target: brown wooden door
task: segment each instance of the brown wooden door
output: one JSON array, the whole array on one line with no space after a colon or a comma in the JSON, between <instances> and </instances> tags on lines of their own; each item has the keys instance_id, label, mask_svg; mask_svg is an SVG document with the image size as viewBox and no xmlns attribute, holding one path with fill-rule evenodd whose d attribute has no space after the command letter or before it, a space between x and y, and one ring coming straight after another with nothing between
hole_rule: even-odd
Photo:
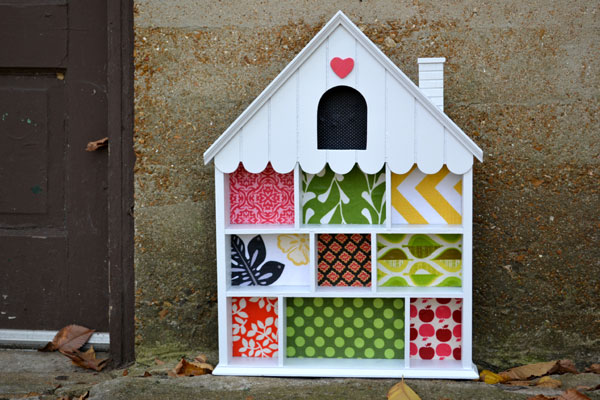
<instances>
[{"instance_id":1,"label":"brown wooden door","mask_svg":"<svg viewBox=\"0 0 600 400\"><path fill-rule=\"evenodd\" d=\"M107 136L107 4L105 0L0 0L0 329L56 330L67 324L76 323L108 333L108 213L107 180L108 152L105 148L94 152L85 152L87 143Z\"/></svg>"}]
</instances>

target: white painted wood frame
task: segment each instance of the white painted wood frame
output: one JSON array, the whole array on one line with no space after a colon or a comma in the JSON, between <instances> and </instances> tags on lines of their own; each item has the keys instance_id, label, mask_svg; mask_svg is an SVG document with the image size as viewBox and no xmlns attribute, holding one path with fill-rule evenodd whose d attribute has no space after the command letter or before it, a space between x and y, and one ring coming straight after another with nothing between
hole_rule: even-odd
<instances>
[{"instance_id":1,"label":"white painted wood frame","mask_svg":"<svg viewBox=\"0 0 600 400\"><path fill-rule=\"evenodd\" d=\"M472 169L463 175L462 225L392 225L386 222L385 226L357 225L308 225L299 223L301 212L300 169L295 165L294 172L295 224L291 226L263 225L252 227L225 224L229 217L229 176L215 169L215 194L217 222L217 273L219 321L219 363L213 373L217 375L273 376L324 377L419 378L475 379L478 375L472 359ZM404 301L404 320L403 339L405 344L404 359L391 360L349 359L299 359L286 357L286 299L295 297L348 298L398 298ZM462 254L463 282L462 287L377 287L377 235L383 233L429 234L452 233L462 234L463 248ZM310 257L308 272L311 276L309 286L267 286L236 288L230 286L230 234L259 234L300 233L309 235ZM416 360L410 358L410 299L431 297L438 298L459 298L463 300L462 331L462 360ZM322 233L367 233L371 235L371 287L356 288L338 287L318 287L317 282L318 256L317 251L317 236ZM278 297L279 353L272 359L261 359L232 357L231 327L231 297ZM389 169L386 169L386 202L390 202L391 182ZM387 212L387 222L392 216Z\"/></svg>"}]
</instances>

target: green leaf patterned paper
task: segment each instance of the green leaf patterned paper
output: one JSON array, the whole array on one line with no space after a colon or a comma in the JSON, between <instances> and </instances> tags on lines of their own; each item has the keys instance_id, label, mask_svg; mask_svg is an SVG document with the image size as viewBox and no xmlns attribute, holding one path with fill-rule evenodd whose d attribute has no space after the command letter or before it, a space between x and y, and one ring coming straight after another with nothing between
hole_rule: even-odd
<instances>
[{"instance_id":1,"label":"green leaf patterned paper","mask_svg":"<svg viewBox=\"0 0 600 400\"><path fill-rule=\"evenodd\" d=\"M287 298L286 315L287 343L286 356L292 358L339 358L362 359L404 359L404 299L382 298Z\"/></svg>"},{"instance_id":2,"label":"green leaf patterned paper","mask_svg":"<svg viewBox=\"0 0 600 400\"><path fill-rule=\"evenodd\" d=\"M304 223L309 224L370 224L377 225L385 223L385 173L383 169L375 174L364 174L357 165L351 171L344 175L334 173L327 165L319 174L302 173L302 210Z\"/></svg>"},{"instance_id":3,"label":"green leaf patterned paper","mask_svg":"<svg viewBox=\"0 0 600 400\"><path fill-rule=\"evenodd\" d=\"M377 239L377 268L378 286L383 287L397 287L401 286L424 287L460 287L462 283L462 236L454 234L427 235L423 234L378 234Z\"/></svg>"}]
</instances>

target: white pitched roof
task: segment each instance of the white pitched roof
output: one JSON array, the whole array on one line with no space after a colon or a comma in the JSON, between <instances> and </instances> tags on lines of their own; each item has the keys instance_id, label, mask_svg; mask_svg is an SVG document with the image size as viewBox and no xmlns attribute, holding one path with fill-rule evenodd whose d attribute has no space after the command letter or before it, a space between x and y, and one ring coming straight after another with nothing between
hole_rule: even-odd
<instances>
[{"instance_id":1,"label":"white pitched roof","mask_svg":"<svg viewBox=\"0 0 600 400\"><path fill-rule=\"evenodd\" d=\"M327 163L336 173L346 173L357 163L364 172L371 173L378 172L386 161L393 173L405 173L416 163L423 173L436 173L445 163L453 173L462 174L471 168L474 156L481 161L483 156L482 150L447 116L435 106L405 74L340 11L339 11L213 144L204 154L204 162L209 163L214 157L216 168L225 173L233 172L241 161L249 172L261 172L269 161L277 172L290 172L298 161L305 172L318 173ZM366 98L368 110L367 150L317 150L317 108L320 97L330 88L339 85L352 86ZM353 57L356 66L344 80L334 74L328 64L333 57Z\"/></svg>"}]
</instances>

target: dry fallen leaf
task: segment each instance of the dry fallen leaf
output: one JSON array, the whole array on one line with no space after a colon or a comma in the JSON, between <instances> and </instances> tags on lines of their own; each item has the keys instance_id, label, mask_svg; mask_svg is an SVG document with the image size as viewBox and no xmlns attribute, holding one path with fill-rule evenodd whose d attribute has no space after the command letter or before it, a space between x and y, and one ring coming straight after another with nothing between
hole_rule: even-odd
<instances>
[{"instance_id":1,"label":"dry fallen leaf","mask_svg":"<svg viewBox=\"0 0 600 400\"><path fill-rule=\"evenodd\" d=\"M85 352L81 352L76 350L73 352L67 352L61 351L61 353L71 359L72 363L83 368L91 369L97 371L101 371L107 364L109 360L108 358L102 359L96 359L96 355L93 346Z\"/></svg>"},{"instance_id":2,"label":"dry fallen leaf","mask_svg":"<svg viewBox=\"0 0 600 400\"><path fill-rule=\"evenodd\" d=\"M538 395L526 398L528 399L526 400L554 400L557 398L555 397L549 397L539 394Z\"/></svg>"},{"instance_id":3,"label":"dry fallen leaf","mask_svg":"<svg viewBox=\"0 0 600 400\"><path fill-rule=\"evenodd\" d=\"M405 383L403 377L401 381L390 388L387 394L387 400L421 400L421 398Z\"/></svg>"},{"instance_id":4,"label":"dry fallen leaf","mask_svg":"<svg viewBox=\"0 0 600 400\"><path fill-rule=\"evenodd\" d=\"M43 348L39 349L39 351L48 352L59 350L67 352L72 352L82 347L96 330L77 325L68 325L60 330L55 336L52 341L47 343Z\"/></svg>"},{"instance_id":5,"label":"dry fallen leaf","mask_svg":"<svg viewBox=\"0 0 600 400\"><path fill-rule=\"evenodd\" d=\"M99 148L106 147L108 144L108 137L106 137L95 141L89 142L88 143L85 150L89 152L98 150Z\"/></svg>"},{"instance_id":6,"label":"dry fallen leaf","mask_svg":"<svg viewBox=\"0 0 600 400\"><path fill-rule=\"evenodd\" d=\"M127 369L125 369L122 374L122 376L128 376L128 372L129 373Z\"/></svg>"},{"instance_id":7,"label":"dry fallen leaf","mask_svg":"<svg viewBox=\"0 0 600 400\"><path fill-rule=\"evenodd\" d=\"M561 400L592 400L587 396L574 389L569 389L562 394L556 399Z\"/></svg>"},{"instance_id":8,"label":"dry fallen leaf","mask_svg":"<svg viewBox=\"0 0 600 400\"><path fill-rule=\"evenodd\" d=\"M565 360L559 360L558 363L558 367L557 371L551 373L561 374L566 373L572 373L577 374L579 373L576 367L572 361L568 359L563 359Z\"/></svg>"},{"instance_id":9,"label":"dry fallen leaf","mask_svg":"<svg viewBox=\"0 0 600 400\"><path fill-rule=\"evenodd\" d=\"M488 370L483 370L480 374L480 381L484 382L488 384L494 384L501 383L506 381L506 378Z\"/></svg>"},{"instance_id":10,"label":"dry fallen leaf","mask_svg":"<svg viewBox=\"0 0 600 400\"><path fill-rule=\"evenodd\" d=\"M86 392L80 396L76 398L73 399L75 400L84 400L89 398L89 391Z\"/></svg>"},{"instance_id":11,"label":"dry fallen leaf","mask_svg":"<svg viewBox=\"0 0 600 400\"><path fill-rule=\"evenodd\" d=\"M143 377L151 377L152 375L150 372L146 371L144 371Z\"/></svg>"},{"instance_id":12,"label":"dry fallen leaf","mask_svg":"<svg viewBox=\"0 0 600 400\"><path fill-rule=\"evenodd\" d=\"M201 363L205 363L207 362L207 358L206 355L202 354L198 354L194 359L194 361L201 362Z\"/></svg>"},{"instance_id":13,"label":"dry fallen leaf","mask_svg":"<svg viewBox=\"0 0 600 400\"><path fill-rule=\"evenodd\" d=\"M211 374L214 368L211 364L205 363L189 362L183 358L182 358L173 371L176 376L196 376L200 375Z\"/></svg>"},{"instance_id":14,"label":"dry fallen leaf","mask_svg":"<svg viewBox=\"0 0 600 400\"><path fill-rule=\"evenodd\" d=\"M600 374L600 364L595 363L597 364L592 364L591 366L586 368L585 371L586 372L591 372L596 374Z\"/></svg>"},{"instance_id":15,"label":"dry fallen leaf","mask_svg":"<svg viewBox=\"0 0 600 400\"><path fill-rule=\"evenodd\" d=\"M537 387L552 388L556 389L557 388L561 387L562 384L561 381L554 379L548 376L543 376L545 377L540 378L537 383L536 385Z\"/></svg>"},{"instance_id":16,"label":"dry fallen leaf","mask_svg":"<svg viewBox=\"0 0 600 400\"><path fill-rule=\"evenodd\" d=\"M531 364L516 367L499 373L499 375L503 377L507 380L527 380L531 378L552 374L559 374L568 372L577 373L577 371L571 360L559 360L558 361L554 361Z\"/></svg>"}]
</instances>

